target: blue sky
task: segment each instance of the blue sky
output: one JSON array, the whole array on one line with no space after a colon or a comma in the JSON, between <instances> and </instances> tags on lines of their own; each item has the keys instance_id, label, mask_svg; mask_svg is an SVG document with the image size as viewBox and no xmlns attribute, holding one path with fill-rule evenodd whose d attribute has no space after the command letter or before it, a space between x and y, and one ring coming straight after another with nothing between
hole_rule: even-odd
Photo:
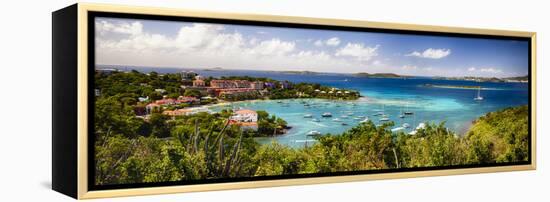
<instances>
[{"instance_id":1,"label":"blue sky","mask_svg":"<svg viewBox=\"0 0 550 202\"><path fill-rule=\"evenodd\" d=\"M288 70L303 70L323 72L354 73L358 72L381 73L395 73L408 75L505 77L526 75L528 70L528 43L524 41L413 35L324 30L269 27L219 24L141 20L128 19L96 18L96 63L106 65L122 65L168 67L203 68L220 67L226 69Z\"/></svg>"}]
</instances>

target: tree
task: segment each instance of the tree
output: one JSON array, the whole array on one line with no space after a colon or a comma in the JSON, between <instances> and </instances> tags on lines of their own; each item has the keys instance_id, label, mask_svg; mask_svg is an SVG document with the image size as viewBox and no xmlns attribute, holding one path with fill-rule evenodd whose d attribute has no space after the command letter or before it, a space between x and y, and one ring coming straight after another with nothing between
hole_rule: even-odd
<instances>
[{"instance_id":1,"label":"tree","mask_svg":"<svg viewBox=\"0 0 550 202\"><path fill-rule=\"evenodd\" d=\"M150 115L149 120L152 129L151 134L151 136L162 138L171 136L170 135L171 125L167 124L167 122L169 119L169 117L165 115L157 113L154 113Z\"/></svg>"},{"instance_id":2,"label":"tree","mask_svg":"<svg viewBox=\"0 0 550 202\"><path fill-rule=\"evenodd\" d=\"M184 96L188 96L198 98L202 97L201 96L201 95L200 91L193 89L186 89L184 95Z\"/></svg>"},{"instance_id":3,"label":"tree","mask_svg":"<svg viewBox=\"0 0 550 202\"><path fill-rule=\"evenodd\" d=\"M152 91L148 96L150 100L159 100L163 98L163 95L161 93L154 91Z\"/></svg>"}]
</instances>

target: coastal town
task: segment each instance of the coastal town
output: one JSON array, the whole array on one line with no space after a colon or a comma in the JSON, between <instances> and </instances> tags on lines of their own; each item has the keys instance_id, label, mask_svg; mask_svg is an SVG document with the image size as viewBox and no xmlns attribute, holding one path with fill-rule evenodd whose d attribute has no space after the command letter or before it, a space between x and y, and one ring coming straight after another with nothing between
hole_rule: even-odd
<instances>
[{"instance_id":1,"label":"coastal town","mask_svg":"<svg viewBox=\"0 0 550 202\"><path fill-rule=\"evenodd\" d=\"M212 113L208 107L212 105L228 103L234 101L261 99L313 98L344 99L355 99L360 96L358 92L350 90L334 88L311 84L296 84L286 81L279 81L262 78L219 78L205 77L193 71L181 71L180 73L170 75L172 76L177 75L180 80L176 82L170 82L179 84L179 89L172 88L172 93L163 88L154 88L151 96L138 96L136 102L132 105L135 116L148 120L151 114L158 113L168 116L174 119L181 116L187 116L203 112ZM233 115L229 117L229 125L236 125L245 130L258 131L258 113L252 109L233 109ZM134 71L127 72L116 69L97 69L96 74L100 76L107 77L116 74L138 73ZM95 88L95 95L100 96L107 89ZM147 83L139 83L139 88L151 88L152 86ZM319 87L312 90L312 86ZM151 74L143 74L149 76Z\"/></svg>"}]
</instances>

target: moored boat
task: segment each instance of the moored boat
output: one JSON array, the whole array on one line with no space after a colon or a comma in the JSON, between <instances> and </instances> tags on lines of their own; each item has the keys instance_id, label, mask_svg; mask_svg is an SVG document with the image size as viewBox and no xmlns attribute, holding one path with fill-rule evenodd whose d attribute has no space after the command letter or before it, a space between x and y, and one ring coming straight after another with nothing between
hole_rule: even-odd
<instances>
[{"instance_id":1,"label":"moored boat","mask_svg":"<svg viewBox=\"0 0 550 202\"><path fill-rule=\"evenodd\" d=\"M317 136L321 135L321 132L314 130L310 131L307 133L307 136Z\"/></svg>"},{"instance_id":2,"label":"moored boat","mask_svg":"<svg viewBox=\"0 0 550 202\"><path fill-rule=\"evenodd\" d=\"M330 112L326 112L321 115L323 117L332 117L332 114Z\"/></svg>"}]
</instances>

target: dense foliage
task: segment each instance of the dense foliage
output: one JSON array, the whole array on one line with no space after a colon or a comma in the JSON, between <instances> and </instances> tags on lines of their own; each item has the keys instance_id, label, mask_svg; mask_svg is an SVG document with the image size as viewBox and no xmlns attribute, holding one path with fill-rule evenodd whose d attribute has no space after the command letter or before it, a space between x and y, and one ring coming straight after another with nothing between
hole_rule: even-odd
<instances>
[{"instance_id":1,"label":"dense foliage","mask_svg":"<svg viewBox=\"0 0 550 202\"><path fill-rule=\"evenodd\" d=\"M154 100L162 99L163 94L175 96L176 95L181 95L185 93L180 87L182 78L180 74L168 74L160 75L154 71L146 74L133 70L129 72L115 72L111 74L96 73L95 75L94 84L96 89L100 89L101 95L107 96L122 96L136 100L138 96L144 97L148 96ZM162 89L167 91L163 93L155 91L155 89Z\"/></svg>"},{"instance_id":2,"label":"dense foliage","mask_svg":"<svg viewBox=\"0 0 550 202\"><path fill-rule=\"evenodd\" d=\"M301 148L293 148L275 143L260 145L253 139L254 133L243 131L238 127L227 123L228 117L233 113L229 110L213 114L203 113L171 119L159 114L154 114L147 120L137 118L125 100L116 95L106 97L102 96L96 99L95 129L96 135L95 150L96 184L113 184L147 182L153 182L275 175L400 168L479 164L524 161L528 159L528 110L526 106L510 108L488 114L478 119L466 135L460 136L448 130L443 124L429 124L415 135L409 135L402 133L393 133L389 130L393 123L388 123L377 127L371 122L363 123L341 134L328 134L317 137L317 142ZM261 111L259 125L269 134L288 124L282 120Z\"/></svg>"}]
</instances>

